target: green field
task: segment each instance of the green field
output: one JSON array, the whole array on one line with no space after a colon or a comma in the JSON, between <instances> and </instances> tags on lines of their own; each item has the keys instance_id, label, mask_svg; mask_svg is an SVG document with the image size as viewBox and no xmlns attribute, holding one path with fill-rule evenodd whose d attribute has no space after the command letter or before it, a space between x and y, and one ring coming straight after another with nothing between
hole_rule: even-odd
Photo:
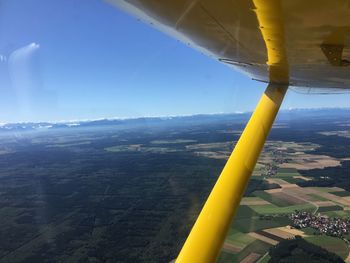
<instances>
[{"instance_id":1,"label":"green field","mask_svg":"<svg viewBox=\"0 0 350 263\"><path fill-rule=\"evenodd\" d=\"M238 209L235 217L236 221L238 219L250 218L259 214L253 210L253 209L246 205L240 205Z\"/></svg>"},{"instance_id":2,"label":"green field","mask_svg":"<svg viewBox=\"0 0 350 263\"><path fill-rule=\"evenodd\" d=\"M277 172L276 176L274 177L279 178L285 179L283 178L287 177L300 176L300 174L296 172L286 173Z\"/></svg>"},{"instance_id":3,"label":"green field","mask_svg":"<svg viewBox=\"0 0 350 263\"><path fill-rule=\"evenodd\" d=\"M339 211L343 210L343 207L336 205L333 206L319 207L317 211L317 212L321 212L319 213L324 212L335 211Z\"/></svg>"},{"instance_id":4,"label":"green field","mask_svg":"<svg viewBox=\"0 0 350 263\"><path fill-rule=\"evenodd\" d=\"M265 229L270 228L278 227L288 225L290 222L289 218L285 216L281 216L279 217L273 217L269 219L263 219L259 217L246 218L235 220L234 221L234 227L240 231L244 233L247 233Z\"/></svg>"},{"instance_id":5,"label":"green field","mask_svg":"<svg viewBox=\"0 0 350 263\"><path fill-rule=\"evenodd\" d=\"M233 263L238 262L237 255L238 254L233 254L229 252L224 251L223 250L220 254L219 258L217 262L220 263Z\"/></svg>"},{"instance_id":6,"label":"green field","mask_svg":"<svg viewBox=\"0 0 350 263\"><path fill-rule=\"evenodd\" d=\"M280 173L287 173L285 174L292 173L296 173L298 174L297 170L293 168L279 168L277 172Z\"/></svg>"},{"instance_id":7,"label":"green field","mask_svg":"<svg viewBox=\"0 0 350 263\"><path fill-rule=\"evenodd\" d=\"M311 211L311 212L315 210L315 206L311 204L307 203L304 204L294 205L293 206L279 207L273 204L256 206L251 206L252 209L256 212L260 214L265 214L263 215L272 214L288 214L294 212L295 210L304 211Z\"/></svg>"},{"instance_id":8,"label":"green field","mask_svg":"<svg viewBox=\"0 0 350 263\"><path fill-rule=\"evenodd\" d=\"M346 191L338 191L334 192L329 192L337 196L341 197L345 197L350 196L350 192Z\"/></svg>"},{"instance_id":9,"label":"green field","mask_svg":"<svg viewBox=\"0 0 350 263\"><path fill-rule=\"evenodd\" d=\"M293 205L293 203L286 201L288 200L283 200L279 198L275 197L272 195L264 191L257 191L253 192L253 195L269 202L274 205L278 206L279 207L286 207L292 205Z\"/></svg>"},{"instance_id":10,"label":"green field","mask_svg":"<svg viewBox=\"0 0 350 263\"><path fill-rule=\"evenodd\" d=\"M310 227L306 227L308 228L303 228L302 231L307 235L315 235L319 233L318 230L314 229Z\"/></svg>"},{"instance_id":11,"label":"green field","mask_svg":"<svg viewBox=\"0 0 350 263\"><path fill-rule=\"evenodd\" d=\"M113 146L105 148L106 151L111 152L121 152L132 151L136 151L140 149L140 145L121 145L117 146Z\"/></svg>"},{"instance_id":12,"label":"green field","mask_svg":"<svg viewBox=\"0 0 350 263\"><path fill-rule=\"evenodd\" d=\"M332 217L348 217L350 216L350 212L349 210L343 211L345 210L340 210L338 211L333 211L323 212L322 214Z\"/></svg>"},{"instance_id":13,"label":"green field","mask_svg":"<svg viewBox=\"0 0 350 263\"><path fill-rule=\"evenodd\" d=\"M315 236L307 237L305 239L309 242L319 246L329 251L337 254L344 259L348 256L350 249L349 251L349 246L342 240L338 238L333 237L324 235L319 235Z\"/></svg>"},{"instance_id":14,"label":"green field","mask_svg":"<svg viewBox=\"0 0 350 263\"><path fill-rule=\"evenodd\" d=\"M334 194L334 189L330 187L311 187L311 189L313 189L317 191L330 193Z\"/></svg>"},{"instance_id":15,"label":"green field","mask_svg":"<svg viewBox=\"0 0 350 263\"><path fill-rule=\"evenodd\" d=\"M288 176L283 176L279 177L281 178L289 183L294 184L295 184L305 181L305 180L299 178L295 178L291 176L289 177L290 176L286 177Z\"/></svg>"},{"instance_id":16,"label":"green field","mask_svg":"<svg viewBox=\"0 0 350 263\"><path fill-rule=\"evenodd\" d=\"M325 198L316 194L308 194L308 196L312 198L312 201L327 201L329 200Z\"/></svg>"},{"instance_id":17,"label":"green field","mask_svg":"<svg viewBox=\"0 0 350 263\"><path fill-rule=\"evenodd\" d=\"M254 238L233 228L231 228L226 238L225 242L229 243L238 247L244 248L246 246L255 240Z\"/></svg>"}]
</instances>

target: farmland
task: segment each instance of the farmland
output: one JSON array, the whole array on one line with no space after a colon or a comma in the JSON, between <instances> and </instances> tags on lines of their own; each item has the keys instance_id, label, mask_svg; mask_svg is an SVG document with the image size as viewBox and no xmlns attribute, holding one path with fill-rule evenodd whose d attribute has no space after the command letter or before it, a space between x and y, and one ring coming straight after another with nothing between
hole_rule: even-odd
<instances>
[{"instance_id":1,"label":"farmland","mask_svg":"<svg viewBox=\"0 0 350 263\"><path fill-rule=\"evenodd\" d=\"M79 126L54 129L13 132L0 132L0 225L0 262L169 262L176 257L237 140L249 114L187 117L158 120L107 121L101 125L86 123ZM253 262L268 259L269 248L287 238L291 238L297 235L336 253L344 259L348 257L349 252L342 239L317 234L317 230L310 228L296 229L291 227L290 214L297 210L333 217L347 218L350 214L350 181L347 176L350 153L349 138L342 133L335 134L334 129L345 130L350 126L342 126L348 115L331 114L310 120L300 113L296 119L281 115L271 134L252 176L244 197L224 243L219 262ZM324 246L326 242L337 245Z\"/></svg>"}]
</instances>

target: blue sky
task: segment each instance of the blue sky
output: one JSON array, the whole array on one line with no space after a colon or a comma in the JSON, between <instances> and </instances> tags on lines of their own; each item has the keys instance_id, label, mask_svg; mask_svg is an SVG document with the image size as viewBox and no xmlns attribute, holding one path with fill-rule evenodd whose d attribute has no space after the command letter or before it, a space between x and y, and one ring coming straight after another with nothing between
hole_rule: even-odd
<instances>
[{"instance_id":1,"label":"blue sky","mask_svg":"<svg viewBox=\"0 0 350 263\"><path fill-rule=\"evenodd\" d=\"M1 0L0 5L0 108L0 122L37 121L48 121L118 117L181 115L204 113L227 113L253 110L266 85L251 80L247 77L209 58L102 1L94 0ZM303 95L289 91L282 108L350 107L350 95Z\"/></svg>"}]
</instances>

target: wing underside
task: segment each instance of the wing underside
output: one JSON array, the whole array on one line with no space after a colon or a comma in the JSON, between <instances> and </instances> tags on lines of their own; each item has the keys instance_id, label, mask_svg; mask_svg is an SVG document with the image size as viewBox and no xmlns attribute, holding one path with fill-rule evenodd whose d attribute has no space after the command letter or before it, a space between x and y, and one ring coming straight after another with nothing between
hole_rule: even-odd
<instances>
[{"instance_id":1,"label":"wing underside","mask_svg":"<svg viewBox=\"0 0 350 263\"><path fill-rule=\"evenodd\" d=\"M254 1L240 0L191 0L164 1L158 0L107 0L119 6L187 44L192 46L204 53L228 65L249 75L252 79L264 82L270 82L267 48L261 32L263 29L258 20ZM350 59L350 1L346 0L282 0L281 5L281 13L278 18L283 17L285 50L289 69L289 86L304 88L317 88L326 92L336 89L348 89L350 85L349 71Z\"/></svg>"}]
</instances>

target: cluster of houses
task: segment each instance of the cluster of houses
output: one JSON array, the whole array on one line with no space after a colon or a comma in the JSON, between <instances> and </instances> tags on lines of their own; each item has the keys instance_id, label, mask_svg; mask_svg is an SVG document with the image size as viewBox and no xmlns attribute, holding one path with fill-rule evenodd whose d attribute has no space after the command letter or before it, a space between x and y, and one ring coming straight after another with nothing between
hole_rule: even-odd
<instances>
[{"instance_id":1,"label":"cluster of houses","mask_svg":"<svg viewBox=\"0 0 350 263\"><path fill-rule=\"evenodd\" d=\"M264 176L271 177L277 174L278 168L278 164L281 164L285 162L285 158L283 152L280 150L273 150L272 153L273 159L272 157L272 162L270 163L265 164L264 171L262 174Z\"/></svg>"},{"instance_id":2,"label":"cluster of houses","mask_svg":"<svg viewBox=\"0 0 350 263\"><path fill-rule=\"evenodd\" d=\"M277 174L278 166L277 166L274 164L266 164L265 166L265 170L263 174L263 176L271 177Z\"/></svg>"},{"instance_id":3,"label":"cluster of houses","mask_svg":"<svg viewBox=\"0 0 350 263\"><path fill-rule=\"evenodd\" d=\"M283 151L279 150L274 150L273 153L274 159L273 161L277 164L283 164L286 160L285 153Z\"/></svg>"},{"instance_id":4,"label":"cluster of houses","mask_svg":"<svg viewBox=\"0 0 350 263\"><path fill-rule=\"evenodd\" d=\"M350 232L350 219L335 218L331 218L327 216L321 215L319 214L317 215L307 212L296 211L289 216L292 221L292 226L299 229L304 228L310 227L317 230L321 233L332 236L338 237L342 237Z\"/></svg>"}]
</instances>

